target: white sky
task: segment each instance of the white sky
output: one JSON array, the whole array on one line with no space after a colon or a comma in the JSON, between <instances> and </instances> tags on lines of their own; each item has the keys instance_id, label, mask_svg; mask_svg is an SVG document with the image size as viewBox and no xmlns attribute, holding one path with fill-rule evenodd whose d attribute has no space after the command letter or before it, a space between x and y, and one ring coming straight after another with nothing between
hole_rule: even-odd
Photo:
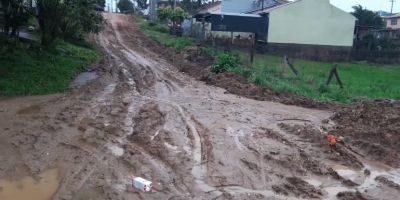
<instances>
[{"instance_id":1,"label":"white sky","mask_svg":"<svg viewBox=\"0 0 400 200\"><path fill-rule=\"evenodd\" d=\"M330 0L331 4L332 4L348 12L352 12L352 6L356 5L358 4L363 6L370 10L377 11L381 10L384 11L390 12L391 6L390 0ZM393 12L396 13L400 12L400 0L395 0ZM115 5L115 3L119 0L106 0L106 11L108 9L107 5ZM116 6L112 6L113 8Z\"/></svg>"},{"instance_id":2,"label":"white sky","mask_svg":"<svg viewBox=\"0 0 400 200\"><path fill-rule=\"evenodd\" d=\"M352 11L352 6L359 4L360 5L367 8L367 9L375 11L380 11L380 10L388 12L390 12L391 6L390 0L330 0L331 4L332 4L348 12ZM400 0L395 0L395 2L393 8L393 12L395 13L400 12Z\"/></svg>"}]
</instances>

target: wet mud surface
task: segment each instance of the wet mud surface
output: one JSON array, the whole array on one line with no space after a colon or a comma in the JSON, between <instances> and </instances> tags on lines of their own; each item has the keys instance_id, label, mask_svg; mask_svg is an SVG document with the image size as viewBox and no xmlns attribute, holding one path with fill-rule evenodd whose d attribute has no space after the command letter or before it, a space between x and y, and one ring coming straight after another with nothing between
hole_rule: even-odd
<instances>
[{"instance_id":1,"label":"wet mud surface","mask_svg":"<svg viewBox=\"0 0 400 200\"><path fill-rule=\"evenodd\" d=\"M389 140L398 136L396 105L384 103L386 116L377 112L383 105L355 105L334 114L329 106L292 106L279 103L270 91L262 91L239 80L240 85L232 84L240 91L250 91L248 95L239 96L234 92L199 80L181 72L185 61L161 54L161 50L153 50L156 46L143 36L133 18L125 15L105 14L107 24L103 32L93 38L105 56L95 69L97 78L67 93L46 96L7 98L0 100L0 191L0 197L7 196L17 200L21 192L13 187L13 183L28 180L33 188L41 187L42 181L51 180L57 188L48 188L39 199L73 200L80 199L289 199L395 199L399 196L400 172L398 168L397 146ZM131 188L131 181L133 176L139 176L153 182L153 192L143 193ZM344 137L335 148L329 147L326 137L327 132ZM390 155L386 159L370 152L373 145L381 150L371 151ZM387 140L378 141L374 134L378 134ZM198 59L199 63L207 64L208 60ZM371 117L381 116L389 122ZM56 176L51 173L47 176L48 171L56 170ZM267 94L264 99L258 96L263 92ZM371 132L361 130L374 127ZM238 79L232 76L228 81ZM367 134L364 138L359 133ZM187 60L187 55L181 57ZM222 80L226 78L213 77Z\"/></svg>"}]
</instances>

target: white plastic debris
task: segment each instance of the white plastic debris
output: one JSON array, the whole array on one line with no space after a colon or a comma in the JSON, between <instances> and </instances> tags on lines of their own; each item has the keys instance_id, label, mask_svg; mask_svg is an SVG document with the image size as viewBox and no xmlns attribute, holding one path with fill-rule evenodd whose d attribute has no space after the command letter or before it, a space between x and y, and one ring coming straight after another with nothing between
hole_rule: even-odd
<instances>
[{"instance_id":1,"label":"white plastic debris","mask_svg":"<svg viewBox=\"0 0 400 200\"><path fill-rule=\"evenodd\" d=\"M132 186L135 188L140 190L144 192L150 192L152 189L152 182L144 179L140 177L137 177L133 178L132 182Z\"/></svg>"}]
</instances>

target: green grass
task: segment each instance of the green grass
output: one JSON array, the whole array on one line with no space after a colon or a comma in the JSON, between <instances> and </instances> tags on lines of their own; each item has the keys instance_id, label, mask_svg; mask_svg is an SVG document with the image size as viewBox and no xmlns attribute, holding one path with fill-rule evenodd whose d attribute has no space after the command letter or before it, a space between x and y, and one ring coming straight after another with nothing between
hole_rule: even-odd
<instances>
[{"instance_id":1,"label":"green grass","mask_svg":"<svg viewBox=\"0 0 400 200\"><path fill-rule=\"evenodd\" d=\"M63 42L59 42L56 46L54 50L45 51L38 48L28 49L18 46L18 45L3 51L0 55L0 96L33 95L38 95L47 94L65 91L76 74L82 71L89 64L95 61L99 57L96 51L92 49L87 49Z\"/></svg>"},{"instance_id":2,"label":"green grass","mask_svg":"<svg viewBox=\"0 0 400 200\"><path fill-rule=\"evenodd\" d=\"M356 100L363 99L377 99L386 98L400 100L400 66L376 66L365 63L339 63L338 68L338 72L344 85L344 89L340 89L336 83L336 79L332 79L331 85L325 86L332 64L328 63L303 60L295 60L294 64L300 75L297 77L291 72L289 68L284 69L283 58L279 57L262 55L256 55L255 60L251 67L231 68L230 71L243 75L249 80L259 85L268 87L278 92L287 92L319 101L328 102L350 103ZM246 56L244 53L238 53L243 61Z\"/></svg>"},{"instance_id":3,"label":"green grass","mask_svg":"<svg viewBox=\"0 0 400 200\"><path fill-rule=\"evenodd\" d=\"M146 20L138 16L135 16L135 18L140 25L145 35L149 38L153 40L166 47L168 47L176 49L177 51L181 51L187 48L195 45L194 41L192 39L188 38L174 36L170 34L169 35L169 30L167 26L164 24L157 22L149 22Z\"/></svg>"},{"instance_id":4,"label":"green grass","mask_svg":"<svg viewBox=\"0 0 400 200\"><path fill-rule=\"evenodd\" d=\"M328 63L303 60L295 60L294 65L300 73L298 77L294 76L289 68L283 69L283 58L274 56L260 55L255 55L255 62L251 65L247 63L248 55L242 52L234 52L239 54L243 62L242 65L247 67L231 67L223 66L229 71L242 75L251 81L258 85L270 88L277 92L286 92L324 102L335 102L347 104L360 99L377 99L386 98L400 100L400 66L376 66L365 63L340 63L337 70L344 85L344 89L340 89L334 78L329 86L325 86L332 64ZM150 38L167 47L172 47L179 51L188 47L195 46L193 40L173 36L168 33L168 28L165 24L148 22L140 17L136 17L145 35ZM202 53L213 56L220 53L222 53L212 48L204 48ZM218 66L218 58L216 64Z\"/></svg>"}]
</instances>

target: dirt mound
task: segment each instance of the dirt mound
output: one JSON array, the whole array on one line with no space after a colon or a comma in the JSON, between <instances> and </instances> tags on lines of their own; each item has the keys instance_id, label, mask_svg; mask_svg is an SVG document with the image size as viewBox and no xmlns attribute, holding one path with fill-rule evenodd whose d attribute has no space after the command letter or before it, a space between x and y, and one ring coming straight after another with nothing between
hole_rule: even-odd
<instances>
[{"instance_id":1,"label":"dirt mound","mask_svg":"<svg viewBox=\"0 0 400 200\"><path fill-rule=\"evenodd\" d=\"M397 144L400 139L400 102L396 101L375 101L373 102L361 102L345 108L335 114L332 118L337 124L331 132L344 137L344 141L361 152L365 156L369 158L385 162L385 163L395 167L400 166L400 145Z\"/></svg>"},{"instance_id":2,"label":"dirt mound","mask_svg":"<svg viewBox=\"0 0 400 200\"><path fill-rule=\"evenodd\" d=\"M170 63L178 67L179 70L199 80L204 81L208 84L214 85L225 89L230 93L256 100L263 101L273 101L282 103L288 105L294 105L309 108L315 108L327 110L332 110L340 106L335 104L315 101L288 93L277 93L268 88L258 86L247 81L243 76L231 73L212 74L209 69L214 62L214 58L201 53L201 47L200 46L187 49L183 52L179 52L171 48L161 47L156 42L152 41L145 37L142 37L147 48L151 49L155 53L163 57Z\"/></svg>"},{"instance_id":3,"label":"dirt mound","mask_svg":"<svg viewBox=\"0 0 400 200\"><path fill-rule=\"evenodd\" d=\"M282 103L288 105L295 105L304 107L309 108L328 109L332 109L339 106L333 104L314 101L287 93L277 93L268 88L261 87L249 82L242 76L236 74L230 73L221 73L214 75L210 75L204 80L209 84L210 84L226 89L230 93L261 101L273 101Z\"/></svg>"},{"instance_id":4,"label":"dirt mound","mask_svg":"<svg viewBox=\"0 0 400 200\"><path fill-rule=\"evenodd\" d=\"M286 177L285 182L279 185L276 185L272 186L273 191L277 193L287 195L292 194L299 197L303 198L312 199L318 199L322 197L323 196L322 191L309 184L303 180L297 177Z\"/></svg>"},{"instance_id":5,"label":"dirt mound","mask_svg":"<svg viewBox=\"0 0 400 200\"><path fill-rule=\"evenodd\" d=\"M365 196L359 192L341 192L337 194L337 198L340 200L375 200L373 199Z\"/></svg>"},{"instance_id":6,"label":"dirt mound","mask_svg":"<svg viewBox=\"0 0 400 200\"><path fill-rule=\"evenodd\" d=\"M349 166L356 168L362 168L362 164L345 146L338 145L333 149L330 148L326 139L326 135L325 135L320 131L313 127L309 125L304 126L300 125L295 125L293 126L282 123L278 125L288 133L291 134L296 135L301 138L305 140L318 146L321 150L327 154L327 158L334 161L338 162L344 165Z\"/></svg>"}]
</instances>

